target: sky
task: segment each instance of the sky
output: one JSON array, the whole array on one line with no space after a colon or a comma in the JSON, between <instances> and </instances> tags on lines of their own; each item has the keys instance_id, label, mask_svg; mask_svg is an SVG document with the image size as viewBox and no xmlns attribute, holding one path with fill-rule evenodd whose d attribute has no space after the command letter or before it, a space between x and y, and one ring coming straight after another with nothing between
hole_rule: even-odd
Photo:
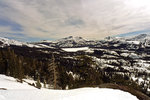
<instances>
[{"instance_id":1,"label":"sky","mask_svg":"<svg viewBox=\"0 0 150 100\"><path fill-rule=\"evenodd\" d=\"M16 39L22 41L37 41L45 39L49 40L53 40L70 36L80 36L89 39L101 39L108 36L123 34L123 36L131 34L138 34L142 32L146 33L150 32L150 0L0 0L0 37L7 37L12 39Z\"/></svg>"}]
</instances>

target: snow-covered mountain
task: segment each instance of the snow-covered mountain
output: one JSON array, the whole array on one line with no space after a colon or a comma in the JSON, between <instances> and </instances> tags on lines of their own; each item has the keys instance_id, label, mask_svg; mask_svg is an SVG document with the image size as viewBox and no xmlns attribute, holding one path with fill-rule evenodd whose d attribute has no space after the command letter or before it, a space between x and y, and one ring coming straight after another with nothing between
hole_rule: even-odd
<instances>
[{"instance_id":1,"label":"snow-covered mountain","mask_svg":"<svg viewBox=\"0 0 150 100\"><path fill-rule=\"evenodd\" d=\"M36 42L32 44L41 45L41 44L46 45L52 47L60 47L58 48L65 47L83 47L97 44L100 42L93 40L88 40L81 37L76 37L70 36L65 38L59 39L57 40L52 42L50 41L46 41Z\"/></svg>"},{"instance_id":2,"label":"snow-covered mountain","mask_svg":"<svg viewBox=\"0 0 150 100\"><path fill-rule=\"evenodd\" d=\"M25 47L36 48L50 48L52 47L42 44L41 45L39 41L39 45L38 43L37 45L32 43L22 42L15 40L6 38L0 37L0 47L4 47L15 46ZM48 42L47 40L46 42Z\"/></svg>"},{"instance_id":3,"label":"snow-covered mountain","mask_svg":"<svg viewBox=\"0 0 150 100\"><path fill-rule=\"evenodd\" d=\"M150 35L148 34L142 34L132 37L107 37L102 40L88 40L81 37L76 37L70 36L65 38L59 39L55 41L51 41L45 40L39 42L35 42L31 43L21 42L14 40L0 37L0 45L1 47L6 46L14 45L19 46L36 47L39 48L50 48L55 47L59 48L74 47L100 47L104 45L109 46L109 44L119 45L122 44L131 44L142 45L140 44L149 45L150 43Z\"/></svg>"},{"instance_id":4,"label":"snow-covered mountain","mask_svg":"<svg viewBox=\"0 0 150 100\"><path fill-rule=\"evenodd\" d=\"M56 47L60 48L73 47L71 48L76 47L102 47L100 46L105 45L109 46L109 44L113 44L117 45L124 44L135 44L140 45L140 43L147 45L150 44L150 35L146 34L142 34L132 37L110 37L110 36L105 38L101 40L88 40L81 37L75 37L71 36L64 38L54 41L44 41L32 43L38 45L43 45L51 47Z\"/></svg>"},{"instance_id":5,"label":"snow-covered mountain","mask_svg":"<svg viewBox=\"0 0 150 100\"><path fill-rule=\"evenodd\" d=\"M65 42L63 43L70 41L74 41L72 42L78 43L87 41L89 40L84 39L81 37L76 37L71 36L57 40L57 42Z\"/></svg>"},{"instance_id":6,"label":"snow-covered mountain","mask_svg":"<svg viewBox=\"0 0 150 100\"><path fill-rule=\"evenodd\" d=\"M0 37L0 47L11 46L22 46L33 47L37 47L38 49L39 46L27 43L23 42L21 42L14 40L6 38Z\"/></svg>"},{"instance_id":7,"label":"snow-covered mountain","mask_svg":"<svg viewBox=\"0 0 150 100\"><path fill-rule=\"evenodd\" d=\"M137 43L141 45L142 44L144 46L150 46L150 34L141 34L130 38L126 38L126 41L130 41L128 42L133 41L135 43Z\"/></svg>"},{"instance_id":8,"label":"snow-covered mountain","mask_svg":"<svg viewBox=\"0 0 150 100\"><path fill-rule=\"evenodd\" d=\"M100 47L105 45L108 46L111 44L117 45L124 44L132 44L141 45L141 44L145 45L149 45L150 43L150 35L146 34L142 34L132 37L107 37L102 40L88 40L81 37L76 37L70 36L65 38L59 39L55 41L48 41L46 40L38 42L30 43L21 42L14 40L0 37L0 46L2 46L0 47L13 45L20 46L34 47L41 48L50 48L54 47L58 48L75 47Z\"/></svg>"},{"instance_id":9,"label":"snow-covered mountain","mask_svg":"<svg viewBox=\"0 0 150 100\"><path fill-rule=\"evenodd\" d=\"M150 40L150 35L148 34L141 34L136 36L126 39L132 41L141 41L141 42L146 40Z\"/></svg>"},{"instance_id":10,"label":"snow-covered mountain","mask_svg":"<svg viewBox=\"0 0 150 100\"><path fill-rule=\"evenodd\" d=\"M78 46L80 45L84 45L87 43L85 42L89 40L86 40L81 37L77 37L69 36L70 37L63 38L56 41L57 45L61 47L72 47L78 45Z\"/></svg>"}]
</instances>

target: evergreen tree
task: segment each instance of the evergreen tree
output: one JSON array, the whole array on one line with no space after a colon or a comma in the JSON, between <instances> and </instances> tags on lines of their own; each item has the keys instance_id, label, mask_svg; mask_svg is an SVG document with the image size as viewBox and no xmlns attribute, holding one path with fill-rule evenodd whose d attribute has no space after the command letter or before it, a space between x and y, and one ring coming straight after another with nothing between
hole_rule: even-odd
<instances>
[{"instance_id":1,"label":"evergreen tree","mask_svg":"<svg viewBox=\"0 0 150 100\"><path fill-rule=\"evenodd\" d=\"M0 74L6 74L6 70L5 61L6 61L4 55L2 51L0 51Z\"/></svg>"},{"instance_id":2,"label":"evergreen tree","mask_svg":"<svg viewBox=\"0 0 150 100\"><path fill-rule=\"evenodd\" d=\"M20 81L21 83L24 76L23 65L23 60L22 62L23 58L22 57L17 59L20 61L18 61L17 74L18 74L17 77Z\"/></svg>"},{"instance_id":3,"label":"evergreen tree","mask_svg":"<svg viewBox=\"0 0 150 100\"><path fill-rule=\"evenodd\" d=\"M36 87L39 89L41 89L41 85L39 75L36 83Z\"/></svg>"},{"instance_id":4,"label":"evergreen tree","mask_svg":"<svg viewBox=\"0 0 150 100\"><path fill-rule=\"evenodd\" d=\"M46 80L44 78L43 85L44 83L44 88L46 88Z\"/></svg>"},{"instance_id":5,"label":"evergreen tree","mask_svg":"<svg viewBox=\"0 0 150 100\"><path fill-rule=\"evenodd\" d=\"M50 86L51 84L52 83L54 89L58 89L58 77L57 64L55 62L55 58L53 54L52 55L51 62L48 66L48 72L51 73L50 78Z\"/></svg>"}]
</instances>

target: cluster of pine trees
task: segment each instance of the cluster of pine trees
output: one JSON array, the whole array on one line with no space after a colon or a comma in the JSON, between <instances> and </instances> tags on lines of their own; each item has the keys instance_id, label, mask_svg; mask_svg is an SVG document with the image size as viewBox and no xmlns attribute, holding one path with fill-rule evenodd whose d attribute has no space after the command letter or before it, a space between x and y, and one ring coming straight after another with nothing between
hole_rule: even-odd
<instances>
[{"instance_id":1,"label":"cluster of pine trees","mask_svg":"<svg viewBox=\"0 0 150 100\"><path fill-rule=\"evenodd\" d=\"M3 74L17 78L22 82L23 76L24 78L24 74L23 63L24 65L23 61L23 57L19 56L18 56L13 52L15 51L13 51L9 48L6 50L1 50L0 53L0 73Z\"/></svg>"},{"instance_id":2,"label":"cluster of pine trees","mask_svg":"<svg viewBox=\"0 0 150 100\"><path fill-rule=\"evenodd\" d=\"M28 77L32 77L33 79L37 81L37 83L33 85L39 88L41 87L40 81L46 84L48 84L56 89L57 87L58 89L57 83L58 85L58 80L57 75L58 77L57 64L56 66L54 55L50 60L46 61L42 61L37 59L33 59L28 57L24 57L20 55L15 54L14 50L10 48L0 49L0 74L5 74L5 75L14 77L18 79L18 81L22 82L24 78L28 76Z\"/></svg>"},{"instance_id":3,"label":"cluster of pine trees","mask_svg":"<svg viewBox=\"0 0 150 100\"><path fill-rule=\"evenodd\" d=\"M95 73L95 69L90 66L94 64L91 58L86 56L77 57L77 60L75 65L70 67L66 62L64 59L61 59L56 61L55 58L56 58L54 54L50 54L51 56L51 58L40 59L36 58L31 58L27 56L24 56L16 54L12 48L5 48L0 50L0 74L3 74L17 78L20 82L24 81L22 79L26 77L30 77L37 81L36 84L31 84L39 88L41 88L41 86L40 82L44 83L49 85L49 88L60 89L66 89L66 86L71 89L74 88L82 87L86 86L97 85L101 83L102 82L100 78L102 74L97 71ZM72 74L77 74L79 75L79 79L76 79L72 76L73 75L66 73L70 71L74 73ZM67 63L71 63L70 61Z\"/></svg>"}]
</instances>

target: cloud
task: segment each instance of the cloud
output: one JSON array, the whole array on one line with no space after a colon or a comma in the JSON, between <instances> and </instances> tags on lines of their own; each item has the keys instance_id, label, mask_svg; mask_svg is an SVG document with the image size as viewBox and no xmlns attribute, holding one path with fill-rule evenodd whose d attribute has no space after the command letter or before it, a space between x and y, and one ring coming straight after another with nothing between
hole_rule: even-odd
<instances>
[{"instance_id":1,"label":"cloud","mask_svg":"<svg viewBox=\"0 0 150 100\"><path fill-rule=\"evenodd\" d=\"M70 18L65 21L65 25L71 26L80 27L82 25L84 25L84 21L80 19L74 18Z\"/></svg>"},{"instance_id":2,"label":"cloud","mask_svg":"<svg viewBox=\"0 0 150 100\"><path fill-rule=\"evenodd\" d=\"M10 27L12 31L23 31L22 26L18 24L17 23L7 19L8 20L4 19L0 19L0 26L5 27L3 26L8 27Z\"/></svg>"},{"instance_id":3,"label":"cloud","mask_svg":"<svg viewBox=\"0 0 150 100\"><path fill-rule=\"evenodd\" d=\"M18 36L14 34L17 33L24 35L27 38L47 39L48 38L52 39L56 39L64 37L71 35L76 36L82 36L88 38L92 38L99 39L111 35L116 35L116 34L132 32L133 31L146 30L150 28L150 2L147 0L0 0L0 33L8 33L12 35Z\"/></svg>"}]
</instances>

